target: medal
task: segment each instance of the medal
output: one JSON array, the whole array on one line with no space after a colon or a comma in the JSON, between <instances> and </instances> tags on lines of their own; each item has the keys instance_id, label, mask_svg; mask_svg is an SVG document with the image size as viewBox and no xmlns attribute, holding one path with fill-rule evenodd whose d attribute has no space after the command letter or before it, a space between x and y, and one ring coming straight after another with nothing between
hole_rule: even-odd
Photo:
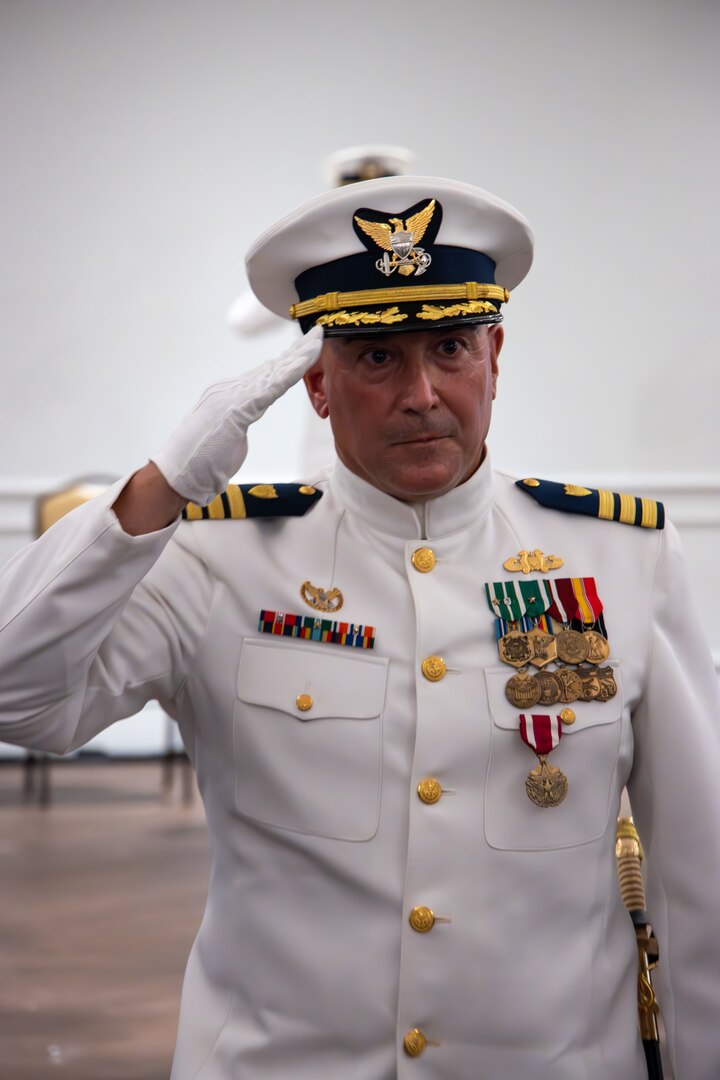
<instances>
[{"instance_id":1,"label":"medal","mask_svg":"<svg viewBox=\"0 0 720 1080\"><path fill-rule=\"evenodd\" d=\"M520 733L523 740L538 756L539 763L528 775L525 782L526 792L531 801L542 808L557 807L566 797L568 789L568 780L559 768L547 762L547 756L559 743L562 732L560 718L533 714L528 718L523 713L520 717Z\"/></svg>"},{"instance_id":2,"label":"medal","mask_svg":"<svg viewBox=\"0 0 720 1080\"><path fill-rule=\"evenodd\" d=\"M595 700L598 696L600 691L600 681L597 676L595 670L582 670L578 673L580 678L581 684L579 699L585 701Z\"/></svg>"},{"instance_id":3,"label":"medal","mask_svg":"<svg viewBox=\"0 0 720 1080\"><path fill-rule=\"evenodd\" d=\"M565 704L569 704L577 700L581 696L582 682L578 674L570 669L564 668L552 673L559 682L561 688L560 701Z\"/></svg>"},{"instance_id":4,"label":"medal","mask_svg":"<svg viewBox=\"0 0 720 1080\"><path fill-rule=\"evenodd\" d=\"M530 662L533 655L533 647L529 640L529 634L513 629L498 640L498 647L500 658L509 665L519 668Z\"/></svg>"},{"instance_id":5,"label":"medal","mask_svg":"<svg viewBox=\"0 0 720 1080\"><path fill-rule=\"evenodd\" d=\"M597 669L596 673L599 681L599 691L596 699L600 702L606 702L616 695L617 691L617 686L612 668L606 667Z\"/></svg>"},{"instance_id":6,"label":"medal","mask_svg":"<svg viewBox=\"0 0 720 1080\"><path fill-rule=\"evenodd\" d=\"M506 685L505 692L507 699L515 708L530 708L539 701L541 692L535 676L526 674L517 674L510 679Z\"/></svg>"},{"instance_id":7,"label":"medal","mask_svg":"<svg viewBox=\"0 0 720 1080\"><path fill-rule=\"evenodd\" d=\"M598 665L608 658L610 651L609 643L605 637L595 630L590 630L583 633L588 649L587 660L592 664Z\"/></svg>"},{"instance_id":8,"label":"medal","mask_svg":"<svg viewBox=\"0 0 720 1080\"><path fill-rule=\"evenodd\" d=\"M556 704L560 700L561 692L561 685L554 672L541 671L533 676L540 689L540 696L537 703L543 706L548 706Z\"/></svg>"},{"instance_id":9,"label":"medal","mask_svg":"<svg viewBox=\"0 0 720 1080\"><path fill-rule=\"evenodd\" d=\"M555 636L535 626L526 636L532 651L529 663L534 666L540 668L557 659L557 650Z\"/></svg>"},{"instance_id":10,"label":"medal","mask_svg":"<svg viewBox=\"0 0 720 1080\"><path fill-rule=\"evenodd\" d=\"M578 664L587 659L589 649L585 639L586 635L571 629L564 629L556 635L557 657L565 663Z\"/></svg>"}]
</instances>

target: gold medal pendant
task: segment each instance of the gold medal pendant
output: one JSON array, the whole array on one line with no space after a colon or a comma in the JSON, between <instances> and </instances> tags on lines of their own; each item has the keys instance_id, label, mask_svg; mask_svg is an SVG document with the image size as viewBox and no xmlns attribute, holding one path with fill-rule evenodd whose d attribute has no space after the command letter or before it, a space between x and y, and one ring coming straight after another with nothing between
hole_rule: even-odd
<instances>
[{"instance_id":1,"label":"gold medal pendant","mask_svg":"<svg viewBox=\"0 0 720 1080\"><path fill-rule=\"evenodd\" d=\"M562 736L562 717L536 714L529 715L521 714L520 719L519 732L523 741L537 755L539 763L528 775L525 782L526 792L529 799L541 808L557 807L566 797L568 790L568 780L561 770L547 761L547 756L559 743Z\"/></svg>"},{"instance_id":2,"label":"gold medal pendant","mask_svg":"<svg viewBox=\"0 0 720 1080\"><path fill-rule=\"evenodd\" d=\"M533 677L540 688L540 697L538 703L544 706L548 706L556 704L560 699L562 687L554 672L540 671Z\"/></svg>"},{"instance_id":3,"label":"gold medal pendant","mask_svg":"<svg viewBox=\"0 0 720 1080\"><path fill-rule=\"evenodd\" d=\"M528 662L535 667L542 668L549 663L557 659L557 649L554 635L535 627L527 633L527 638L532 650L532 655Z\"/></svg>"},{"instance_id":4,"label":"gold medal pendant","mask_svg":"<svg viewBox=\"0 0 720 1080\"><path fill-rule=\"evenodd\" d=\"M553 672L561 687L560 697L560 701L565 704L570 704L581 697L582 686L582 682L578 674L570 669L564 668Z\"/></svg>"},{"instance_id":5,"label":"gold medal pendant","mask_svg":"<svg viewBox=\"0 0 720 1080\"><path fill-rule=\"evenodd\" d=\"M585 639L587 635L571 629L563 629L556 636L557 657L565 663L578 664L588 659L589 646Z\"/></svg>"},{"instance_id":6,"label":"gold medal pendant","mask_svg":"<svg viewBox=\"0 0 720 1080\"><path fill-rule=\"evenodd\" d=\"M587 660L592 664L598 665L609 658L610 650L609 643L605 637L597 631L589 630L582 635L588 647Z\"/></svg>"},{"instance_id":7,"label":"gold medal pendant","mask_svg":"<svg viewBox=\"0 0 720 1080\"><path fill-rule=\"evenodd\" d=\"M505 693L508 700L515 708L531 708L540 700L541 690L535 676L521 673L512 677L505 686Z\"/></svg>"},{"instance_id":8,"label":"gold medal pendant","mask_svg":"<svg viewBox=\"0 0 720 1080\"><path fill-rule=\"evenodd\" d=\"M586 701L596 700L600 692L600 682L595 669L583 669L578 670L578 675L581 682L581 686L579 696L579 700Z\"/></svg>"},{"instance_id":9,"label":"gold medal pendant","mask_svg":"<svg viewBox=\"0 0 720 1080\"><path fill-rule=\"evenodd\" d=\"M525 666L533 658L533 646L529 639L529 634L516 630L512 630L499 639L498 644L499 655L503 662L518 668Z\"/></svg>"},{"instance_id":10,"label":"gold medal pendant","mask_svg":"<svg viewBox=\"0 0 720 1080\"><path fill-rule=\"evenodd\" d=\"M609 700L617 694L617 684L614 678L613 669L609 667L597 668L597 675L599 682L599 690L596 700L602 703Z\"/></svg>"},{"instance_id":11,"label":"gold medal pendant","mask_svg":"<svg viewBox=\"0 0 720 1080\"><path fill-rule=\"evenodd\" d=\"M537 805L542 808L557 807L566 797L568 790L568 780L559 768L547 762L545 755L540 755L538 764L529 774L525 782L526 791L529 798Z\"/></svg>"}]
</instances>

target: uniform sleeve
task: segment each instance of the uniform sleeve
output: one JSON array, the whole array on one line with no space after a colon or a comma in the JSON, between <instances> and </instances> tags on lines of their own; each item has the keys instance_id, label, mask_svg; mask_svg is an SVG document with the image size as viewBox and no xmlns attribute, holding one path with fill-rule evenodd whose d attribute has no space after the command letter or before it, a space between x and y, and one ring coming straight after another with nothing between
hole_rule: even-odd
<instances>
[{"instance_id":1,"label":"uniform sleeve","mask_svg":"<svg viewBox=\"0 0 720 1080\"><path fill-rule=\"evenodd\" d=\"M208 613L212 588L206 569L190 547L172 539L178 523L144 536L133 537L123 530L111 508L126 480L66 516L37 541L11 559L0 575L0 741L61 753L75 749L116 720L139 711L149 699L171 700L189 671Z\"/></svg>"},{"instance_id":2,"label":"uniform sleeve","mask_svg":"<svg viewBox=\"0 0 720 1080\"><path fill-rule=\"evenodd\" d=\"M676 531L669 526L662 540L654 585L650 659L645 693L633 717L635 756L628 794L646 855L647 906L660 946L660 965L654 979L675 1077L685 1080L716 1080L720 1075L720 841L720 699L717 676L702 633Z\"/></svg>"}]
</instances>

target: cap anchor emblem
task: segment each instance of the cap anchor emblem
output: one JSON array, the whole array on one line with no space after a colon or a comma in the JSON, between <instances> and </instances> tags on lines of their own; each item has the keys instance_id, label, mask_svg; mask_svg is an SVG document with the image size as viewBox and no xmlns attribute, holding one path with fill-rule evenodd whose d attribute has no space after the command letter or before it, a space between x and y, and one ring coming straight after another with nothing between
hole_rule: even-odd
<instances>
[{"instance_id":1,"label":"cap anchor emblem","mask_svg":"<svg viewBox=\"0 0 720 1080\"><path fill-rule=\"evenodd\" d=\"M431 256L419 244L430 223L436 208L436 202L433 198L421 209L403 222L402 218L392 216L385 222L369 221L355 215L355 222L364 233L379 247L384 250L383 256L375 262L375 267L387 278L397 270L403 276L415 275L419 276L427 270L432 261Z\"/></svg>"}]
</instances>

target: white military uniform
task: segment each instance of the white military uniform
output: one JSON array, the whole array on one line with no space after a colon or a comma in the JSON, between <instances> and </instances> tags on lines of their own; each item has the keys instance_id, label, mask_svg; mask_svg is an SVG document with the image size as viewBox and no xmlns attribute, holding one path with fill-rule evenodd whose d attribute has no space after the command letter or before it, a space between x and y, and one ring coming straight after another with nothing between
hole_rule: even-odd
<instances>
[{"instance_id":1,"label":"white military uniform","mask_svg":"<svg viewBox=\"0 0 720 1080\"><path fill-rule=\"evenodd\" d=\"M662 952L657 985L676 1076L685 1080L716 1080L720 1072L720 950L717 926L720 855L720 742L715 675L691 603L675 532L635 528L543 509L486 461L469 482L418 508L386 496L338 464L318 485L325 495L306 517L186 523L141 538L125 535L110 508L118 487L64 519L4 571L0 643L2 739L65 751L156 697L181 725L206 805L214 858L208 906L187 968L173 1080L314 1080L327 1077L349 1080L517 1080L641 1080L646 1075L636 1016L636 954L633 928L619 896L613 850L621 790L627 781L647 856L649 905ZM538 548L564 557L563 575L594 575L604 608L619 693L607 703L582 702L551 759L569 778L569 793L562 805L542 810L526 797L524 779L537 760L518 735L518 712L503 695L511 670L500 663L482 584L508 576L501 564L520 550ZM298 596L303 581L343 591L341 618L377 628L373 650L259 634L260 609L313 614ZM416 932L409 918L417 907L431 909L437 921L427 932ZM423 676L422 660L442 656L447 674L434 683ZM417 1027L428 1042L416 1058L404 1050L404 1036ZM433 550L435 568L421 573L411 558L420 546ZM305 713L295 705L301 693L313 699Z\"/></svg>"}]
</instances>

